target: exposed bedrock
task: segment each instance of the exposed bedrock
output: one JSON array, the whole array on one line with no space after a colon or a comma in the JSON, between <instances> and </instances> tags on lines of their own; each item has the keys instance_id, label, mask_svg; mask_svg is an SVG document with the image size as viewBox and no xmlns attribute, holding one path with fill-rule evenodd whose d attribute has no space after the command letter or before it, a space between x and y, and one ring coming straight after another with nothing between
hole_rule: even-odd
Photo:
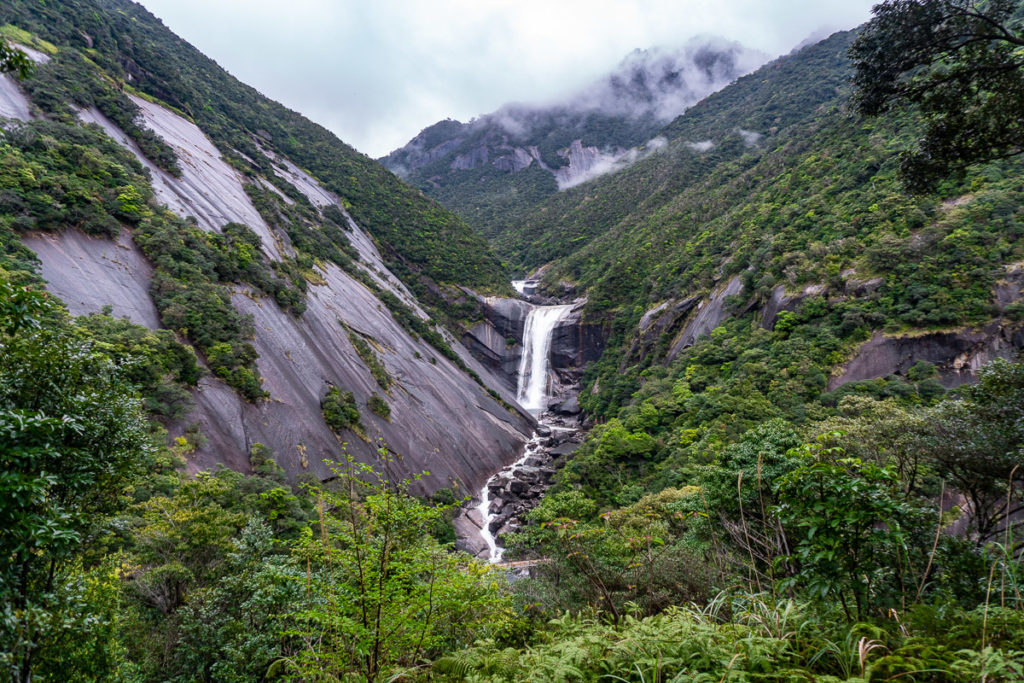
<instances>
[{"instance_id":1,"label":"exposed bedrock","mask_svg":"<svg viewBox=\"0 0 1024 683\"><path fill-rule=\"evenodd\" d=\"M1015 358L1024 348L1024 325L1001 318L982 328L911 334L903 336L886 336L878 332L858 350L855 356L837 371L828 384L829 391L851 382L905 373L916 363L923 360L936 365L942 385L950 388L974 381L980 367L996 358ZM664 301L647 311L641 319L628 357L635 359L649 353L664 354L665 362L670 362L683 350L724 322L732 314L727 305L728 298L742 293L743 285L737 276L704 296ZM758 313L762 329L773 329L781 311L798 311L806 299L831 295L824 284L810 284L794 292L779 284ZM1024 296L1024 264L1011 264L994 287L992 302L997 312L1001 313ZM847 278L843 290L833 295L837 299L873 297L884 284L884 279L877 277L863 280ZM740 313L749 312L752 301Z\"/></svg>"},{"instance_id":2,"label":"exposed bedrock","mask_svg":"<svg viewBox=\"0 0 1024 683\"><path fill-rule=\"evenodd\" d=\"M310 285L306 312L298 319L280 310L275 303L241 287L232 296L236 309L253 317L258 368L270 398L257 404L245 402L225 384L208 375L195 392L196 411L170 431L177 435L190 423L198 424L206 442L187 458L190 472L224 465L243 472L249 470L249 451L257 441L272 449L276 460L292 478L306 473L321 478L332 475L324 460L339 460L345 449L362 462L375 462L379 437L398 457L390 466L389 476L402 478L428 471L417 490L431 491L457 482L463 490L478 490L492 473L515 460L535 427L534 418L503 405L429 344L405 331L369 289L331 264L321 274L324 283ZM153 329L160 322L148 293L152 269L126 231L117 241L91 238L69 229L63 233L28 237L24 242L39 254L48 289L65 301L73 314L93 313L110 304L114 312ZM287 241L267 230L245 193L242 181L192 124L161 108L140 103L146 123L175 147L185 171L181 180L151 169L158 199L183 216L196 215L200 226L214 230L229 219L247 223L260 235L271 258L288 251ZM366 439L351 431L336 437L323 421L319 404L331 385L352 392L360 411ZM425 315L408 290L387 270L370 238L349 220L350 238L360 252L360 264L381 286L396 293L418 314ZM366 337L393 381L388 392L380 387L348 338L348 328ZM279 158L279 172L321 207L338 201L293 164ZM456 340L448 341L470 368L510 404L514 395ZM124 134L94 111L85 110L81 117L101 124L114 139L132 148ZM366 405L373 393L382 396L390 406L390 421L375 415Z\"/></svg>"},{"instance_id":3,"label":"exposed bedrock","mask_svg":"<svg viewBox=\"0 0 1024 683\"><path fill-rule=\"evenodd\" d=\"M901 337L887 337L878 332L858 350L857 355L842 368L840 374L830 379L827 389L832 390L850 382L883 377L894 374L904 374L918 361L927 361L937 366L940 383L950 388L974 381L980 368L995 358L1014 358L1024 347L1024 328L1003 327L1000 322L995 322L979 330L966 330Z\"/></svg>"},{"instance_id":4,"label":"exposed bedrock","mask_svg":"<svg viewBox=\"0 0 1024 683\"><path fill-rule=\"evenodd\" d=\"M465 332L462 343L509 388L515 391L523 345L523 338L526 319L533 305L525 300L496 297L481 297L476 297L483 309L484 319ZM605 347L609 330L606 324L585 321L582 312L583 303L579 302L578 306L557 323L552 336L550 352L552 369L561 374L576 374L586 364L599 358Z\"/></svg>"},{"instance_id":5,"label":"exposed bedrock","mask_svg":"<svg viewBox=\"0 0 1024 683\"><path fill-rule=\"evenodd\" d=\"M400 457L391 465L391 476L403 478L429 471L419 490L436 490L457 481L462 491L478 490L492 473L517 458L534 427L534 419L500 405L461 370L425 342L411 338L365 286L331 264L322 274L326 284L310 286L307 310L300 319L284 312L273 302L242 288L232 298L237 310L253 317L259 371L270 399L250 404L221 382L207 375L194 394L196 410L171 432L180 434L185 424L197 423L207 442L186 459L190 472L225 466L244 472L249 469L249 451L256 442L271 447L278 462L292 478L306 472L322 478L332 475L324 460L339 460L345 449L361 461L374 463L379 437ZM157 327L156 312L148 296L150 268L126 231L118 241L91 238L71 229L61 234L32 237L25 242L39 254L49 290L64 300L73 314L88 314L111 304L115 315L124 315L148 327ZM324 422L319 403L331 385L354 393L367 440L350 431L337 438ZM372 340L378 356L394 383L386 394L356 352L344 325ZM384 397L391 409L390 421L377 416L365 406L373 393ZM488 382L491 375L469 357L467 361Z\"/></svg>"},{"instance_id":6,"label":"exposed bedrock","mask_svg":"<svg viewBox=\"0 0 1024 683\"><path fill-rule=\"evenodd\" d=\"M582 304L580 304L558 323L553 333L551 344L551 362L553 370L562 371L582 369L587 363L598 360L604 350L610 330L606 324L587 321L583 315Z\"/></svg>"},{"instance_id":7,"label":"exposed bedrock","mask_svg":"<svg viewBox=\"0 0 1024 683\"><path fill-rule=\"evenodd\" d=\"M91 237L73 229L59 234L39 233L25 237L22 242L38 255L41 265L40 270L49 290L60 297L73 315L83 315L100 311L106 306L110 306L115 317L127 317L134 323L153 329L159 326L159 314L148 293L153 270L149 262L134 243L130 231L124 230L116 241L104 238Z\"/></svg>"},{"instance_id":8,"label":"exposed bedrock","mask_svg":"<svg viewBox=\"0 0 1024 683\"><path fill-rule=\"evenodd\" d=\"M483 297L473 294L483 311L484 320L474 325L463 334L462 342L471 353L502 382L503 388L515 394L516 389L516 380L519 363L522 355L522 341L525 324L531 305L523 300L498 297Z\"/></svg>"},{"instance_id":9,"label":"exposed bedrock","mask_svg":"<svg viewBox=\"0 0 1024 683\"><path fill-rule=\"evenodd\" d=\"M408 477L429 470L423 488L432 490L458 482L462 491L478 488L493 472L515 458L533 429L531 419L502 407L462 371L422 341L412 340L364 286L331 265L325 274L327 285L310 289L307 311L300 320L292 317L267 300L236 293L233 301L240 311L254 316L259 369L272 399L253 406L234 397L215 394L210 402L200 391L198 413L211 444L196 454L195 466L204 469L215 465L221 453L244 450L257 441L272 447L290 476L309 470L321 478L330 474L322 460L337 459L340 449L338 441L322 420L319 403L331 384L354 393L369 442L350 432L342 435L349 451L360 460L373 462L379 437L401 458L391 465L393 476ZM352 347L342 322L375 342L380 359L395 383L386 396ZM390 422L365 409L367 399L374 393L384 396L391 408ZM217 413L234 400L233 419L221 421Z\"/></svg>"}]
</instances>

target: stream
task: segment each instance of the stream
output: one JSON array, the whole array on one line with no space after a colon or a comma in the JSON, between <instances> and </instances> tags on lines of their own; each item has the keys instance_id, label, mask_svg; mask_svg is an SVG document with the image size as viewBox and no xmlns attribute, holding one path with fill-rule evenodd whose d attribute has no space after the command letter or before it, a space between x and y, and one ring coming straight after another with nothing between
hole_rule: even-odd
<instances>
[{"instance_id":1,"label":"stream","mask_svg":"<svg viewBox=\"0 0 1024 683\"><path fill-rule=\"evenodd\" d=\"M499 536L519 528L521 517L538 503L555 470L552 465L557 447L576 435L577 429L563 424L559 418L546 410L558 386L558 379L551 367L550 356L552 336L558 324L573 308L574 304L545 306L534 306L529 313L524 326L523 354L519 366L517 385L517 402L537 418L539 425L520 458L491 477L480 490L477 510L482 522L478 532L486 545L486 558L493 563L501 562L504 550ZM526 281L514 281L513 285L521 294L525 293Z\"/></svg>"}]
</instances>

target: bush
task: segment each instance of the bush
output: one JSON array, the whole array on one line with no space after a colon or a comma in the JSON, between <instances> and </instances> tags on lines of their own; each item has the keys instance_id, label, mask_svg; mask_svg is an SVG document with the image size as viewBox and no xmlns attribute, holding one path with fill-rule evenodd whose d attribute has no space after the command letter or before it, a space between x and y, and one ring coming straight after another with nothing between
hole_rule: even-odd
<instances>
[{"instance_id":1,"label":"bush","mask_svg":"<svg viewBox=\"0 0 1024 683\"><path fill-rule=\"evenodd\" d=\"M349 391L342 392L337 386L331 386L321 402L321 407L324 419L327 424L335 433L339 433L346 429L362 429L361 418L353 393Z\"/></svg>"},{"instance_id":2,"label":"bush","mask_svg":"<svg viewBox=\"0 0 1024 683\"><path fill-rule=\"evenodd\" d=\"M367 401L367 406L372 412L390 422L390 407L386 400L376 394L372 394Z\"/></svg>"}]
</instances>

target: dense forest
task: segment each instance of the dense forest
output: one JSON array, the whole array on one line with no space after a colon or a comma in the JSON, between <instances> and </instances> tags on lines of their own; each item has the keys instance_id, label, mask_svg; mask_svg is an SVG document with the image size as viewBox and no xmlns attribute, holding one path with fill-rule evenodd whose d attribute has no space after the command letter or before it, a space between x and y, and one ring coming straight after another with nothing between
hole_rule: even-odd
<instances>
[{"instance_id":1,"label":"dense forest","mask_svg":"<svg viewBox=\"0 0 1024 683\"><path fill-rule=\"evenodd\" d=\"M1024 189L1019 132L1024 6L1012 0L881 3L872 22L781 58L702 101L662 130L667 147L627 168L552 196L491 241L501 257L522 271L543 267L544 293L585 292L584 319L608 334L603 357L586 369L580 399L592 429L509 546L510 555L536 561L526 577L454 551L452 520L463 494L448 488L429 495L392 473L398 455L380 442L375 463L358 463L339 443L330 478L286 476L271 448L251 443L248 471L188 472L185 459L205 437L195 430L169 439L168 426L191 408L193 387L211 372L253 403L264 400L250 320L231 307L230 285L243 283L293 316L302 316L316 263L330 262L360 278L410 331L457 360L440 333L356 268L342 213L318 212L293 186L247 185L253 204L296 245L294 256L269 261L251 227L237 223L209 233L155 203L151 176L136 158L93 126L78 125L72 107L94 107L116 121L151 162L173 175L181 171L172 149L141 123L129 94L144 93L195 120L239 171L253 175L272 164L269 149L301 162L370 230L395 272L450 320L474 315L450 295L455 284L485 292L508 291L498 259L466 223L317 127L232 79L134 4L120 0L77 0L57 4L16 0L0 7L0 68L16 75L41 117L2 129L0 147L0 667L10 681L387 681L1014 682L1024 680L1024 359ZM108 237L127 229L153 267L154 301L164 328L151 330L103 312L77 317L45 290L36 256L21 243L25 234L69 229ZM344 332L374 377L374 415L391 421L388 398L396 388L374 341L347 327ZM893 342L911 351L871 379L843 379L867 345ZM352 393L332 386L321 405L324 420L340 433L363 428ZM985 365L927 357L928 344L969 338L991 341ZM695 314L714 310L716 323L687 338ZM29 64L18 45L51 55L45 64Z\"/></svg>"}]
</instances>

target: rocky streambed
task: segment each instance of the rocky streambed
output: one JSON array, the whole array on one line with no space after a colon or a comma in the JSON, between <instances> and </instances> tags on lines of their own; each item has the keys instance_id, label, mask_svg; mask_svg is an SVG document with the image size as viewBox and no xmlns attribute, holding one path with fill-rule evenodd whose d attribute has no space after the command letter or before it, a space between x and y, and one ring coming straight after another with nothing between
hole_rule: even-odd
<instances>
[{"instance_id":1,"label":"rocky streambed","mask_svg":"<svg viewBox=\"0 0 1024 683\"><path fill-rule=\"evenodd\" d=\"M473 500L462 509L454 521L457 538L456 548L486 560L500 561L505 545L505 536L521 529L526 514L538 505L549 487L557 470L563 467L582 441L583 437L577 415L556 413L560 404L555 404L555 410L542 414L536 431L520 458L494 475Z\"/></svg>"}]
</instances>

